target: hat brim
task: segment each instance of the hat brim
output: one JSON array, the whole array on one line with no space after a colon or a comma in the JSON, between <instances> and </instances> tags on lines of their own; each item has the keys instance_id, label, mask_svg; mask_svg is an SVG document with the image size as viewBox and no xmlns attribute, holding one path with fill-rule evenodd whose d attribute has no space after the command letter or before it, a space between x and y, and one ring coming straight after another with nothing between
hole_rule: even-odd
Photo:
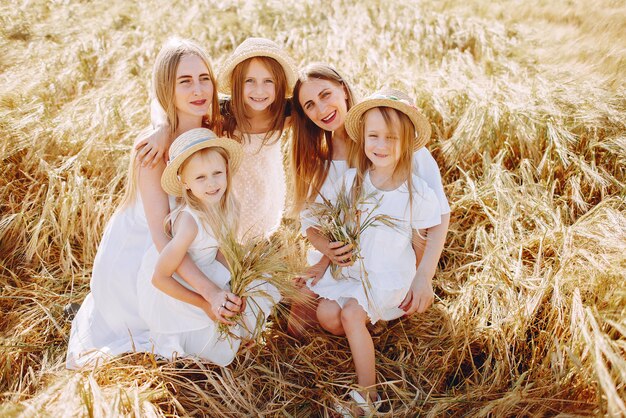
<instances>
[{"instance_id":1,"label":"hat brim","mask_svg":"<svg viewBox=\"0 0 626 418\"><path fill-rule=\"evenodd\" d=\"M431 127L427 118L420 113L418 109L403 102L395 100L379 98L367 99L353 106L349 111L346 117L345 126L347 132L351 139L356 142L362 129L362 116L369 110L376 107L387 107L395 109L407 115L415 127L416 135L414 142L413 150L415 151L425 146L430 139L431 133Z\"/></svg>"},{"instance_id":2,"label":"hat brim","mask_svg":"<svg viewBox=\"0 0 626 418\"><path fill-rule=\"evenodd\" d=\"M243 156L243 151L241 145L233 139L219 137L221 138L209 139L205 140L186 149L167 165L161 177L161 185L163 189L167 194L178 197L182 196L182 190L183 186L178 176L178 171L183 162L192 154L202 149L219 147L225 149L229 156L229 167L232 176L240 166Z\"/></svg>"},{"instance_id":3,"label":"hat brim","mask_svg":"<svg viewBox=\"0 0 626 418\"><path fill-rule=\"evenodd\" d=\"M269 57L274 59L280 64L284 71L287 82L287 88L285 94L285 98L291 97L297 78L297 73L295 65L289 56L280 50L266 49L256 47L253 49L246 50L233 55L227 59L217 72L218 92L230 95L232 94L231 75L236 65L250 58L259 57Z\"/></svg>"}]
</instances>

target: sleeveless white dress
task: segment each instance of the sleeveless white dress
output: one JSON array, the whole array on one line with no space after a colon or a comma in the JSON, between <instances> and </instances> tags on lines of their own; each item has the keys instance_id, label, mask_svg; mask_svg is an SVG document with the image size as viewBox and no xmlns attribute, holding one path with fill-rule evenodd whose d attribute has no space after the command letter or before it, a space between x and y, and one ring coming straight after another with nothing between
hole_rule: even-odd
<instances>
[{"instance_id":1,"label":"sleeveless white dress","mask_svg":"<svg viewBox=\"0 0 626 418\"><path fill-rule=\"evenodd\" d=\"M243 157L240 167L233 177L233 191L241 206L238 235L240 239L246 236L269 236L279 227L285 206L286 190L286 179L281 148L282 141L277 131L263 146L264 134L243 134L235 132L236 136L243 137Z\"/></svg>"},{"instance_id":2,"label":"sleeveless white dress","mask_svg":"<svg viewBox=\"0 0 626 418\"><path fill-rule=\"evenodd\" d=\"M116 211L107 224L94 261L90 287L91 291L83 302L72 323L66 360L66 368L74 369L92 363L103 357L109 357L128 352L145 350L149 345L147 324L140 318L137 308L136 280L143 255L152 243L141 199L138 193L134 201Z\"/></svg>"},{"instance_id":3,"label":"sleeveless white dress","mask_svg":"<svg viewBox=\"0 0 626 418\"><path fill-rule=\"evenodd\" d=\"M342 278L338 279L333 278L329 268L316 285L307 284L309 288L323 298L336 301L342 308L350 298L355 298L368 314L370 320L373 324L379 320L392 320L402 316L406 313L398 307L408 292L416 272L415 255L411 242L412 229L426 229L441 223L440 203L435 193L425 182L414 174L412 178L413 186L413 201L411 206L409 200L408 187L406 182L395 190L383 191L376 189L367 173L364 179L363 188L366 194L374 192L381 205L375 209L375 201L361 205L358 210L375 214L386 214L398 220L395 228L379 224L371 226L362 232L360 239L360 252L362 263L358 261L353 265L342 269ZM336 184L334 193L327 198L335 202L341 183L349 190L356 175L356 169L349 169ZM367 294L363 285L364 273L371 286Z\"/></svg>"},{"instance_id":4,"label":"sleeveless white dress","mask_svg":"<svg viewBox=\"0 0 626 418\"><path fill-rule=\"evenodd\" d=\"M336 182L341 179L344 174L348 169L348 164L346 160L332 160L327 176L315 201L321 204L322 200L320 196L321 195L325 197L330 196L334 191ZM300 213L301 229L302 236L306 236L306 230L310 227L315 225L315 221L311 219L308 214L308 210L306 208ZM314 248L310 248L307 252L307 263L311 266L319 262L322 257L322 253L318 250Z\"/></svg>"},{"instance_id":5,"label":"sleeveless white dress","mask_svg":"<svg viewBox=\"0 0 626 418\"><path fill-rule=\"evenodd\" d=\"M226 366L232 362L240 346L240 339L228 337L221 334L217 324L201 309L172 297L161 291L152 285L152 277L159 254L153 245L148 250L143 258L137 281L137 292L140 296L138 308L140 317L148 324L153 352L167 358L189 356L195 356L221 366ZM215 259L218 249L218 243L212 232L206 230L193 210L186 207L181 210L192 216L198 226L198 232L188 250L188 254L201 271L214 283L223 290L229 290L230 272ZM249 329L254 329L259 311L263 312L264 318L268 317L272 308L280 299L280 295L275 287L265 283L256 282L260 288L268 293L272 298L255 297L253 302L249 301L244 314L244 320ZM241 338L249 338L249 333L242 327L236 325L231 328L231 332ZM179 276L175 274L174 279L184 286L193 291L192 287Z\"/></svg>"}]
</instances>

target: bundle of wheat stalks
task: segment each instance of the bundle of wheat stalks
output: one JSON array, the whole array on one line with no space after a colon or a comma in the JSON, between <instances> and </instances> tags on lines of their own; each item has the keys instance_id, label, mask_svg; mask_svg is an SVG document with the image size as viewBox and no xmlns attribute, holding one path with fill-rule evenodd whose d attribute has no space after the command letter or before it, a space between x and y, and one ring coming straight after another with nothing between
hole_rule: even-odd
<instances>
[{"instance_id":1,"label":"bundle of wheat stalks","mask_svg":"<svg viewBox=\"0 0 626 418\"><path fill-rule=\"evenodd\" d=\"M385 225L392 228L397 227L398 220L388 215L373 213L380 205L382 196L375 192L366 193L363 189L357 196L343 182L331 200L319 193L319 201L312 202L307 205L306 214L320 232L324 236L331 242L341 242L345 245L352 245L352 254L351 261L359 267L360 273L358 277L351 278L361 281L367 300L373 302L371 294L371 286L361 253L360 239L363 232L369 228L379 225ZM349 279L341 266L331 263L329 267L334 280Z\"/></svg>"},{"instance_id":2,"label":"bundle of wheat stalks","mask_svg":"<svg viewBox=\"0 0 626 418\"><path fill-rule=\"evenodd\" d=\"M301 342L288 336L282 314L271 320L260 344L244 349L230 367L222 368L189 360L161 363L148 354L124 355L94 370L68 372L63 365L70 324L61 313L67 302L80 303L88 291L91 265L105 224L121 198L133 139L149 123L148 96L151 65L161 44L172 34L197 39L219 65L246 36L265 36L283 44L300 65L317 59L335 64L360 93L368 93L387 83L411 93L432 123L433 135L429 148L437 160L452 209L450 232L434 283L437 301L425 314L390 322L374 336L378 376L389 416L521 416L624 415L626 392L626 176L625 8L614 0L567 2L484 3L477 0L361 2L351 0L285 3L242 0L193 5L174 0L165 8L157 2L57 2L22 0L0 4L0 334L0 416L324 416L355 380L347 341L315 329ZM296 231L288 221L283 229Z\"/></svg>"},{"instance_id":3,"label":"bundle of wheat stalks","mask_svg":"<svg viewBox=\"0 0 626 418\"><path fill-rule=\"evenodd\" d=\"M267 318L260 310L258 298L264 298L278 303L278 296L286 300L306 303L304 296L295 285L294 280L306 272L306 261L303 255L303 242L293 231L283 227L267 238L260 236L248 236L239 241L234 231L225 228L219 235L220 251L224 256L228 267L231 273L230 288L233 293L245 300L247 305L251 305L256 317L255 324L248 324L243 317L243 313L234 316L231 320L245 329L251 335L250 339L256 340L260 338ZM224 334L233 335L228 325L220 324L220 328ZM280 314L286 314L286 310L281 310Z\"/></svg>"}]
</instances>

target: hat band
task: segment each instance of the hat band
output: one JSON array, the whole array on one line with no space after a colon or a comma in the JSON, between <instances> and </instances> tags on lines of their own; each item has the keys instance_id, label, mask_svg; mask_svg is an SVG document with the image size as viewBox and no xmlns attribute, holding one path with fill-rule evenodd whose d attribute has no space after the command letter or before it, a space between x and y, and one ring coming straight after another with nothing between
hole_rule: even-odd
<instances>
[{"instance_id":1,"label":"hat band","mask_svg":"<svg viewBox=\"0 0 626 418\"><path fill-rule=\"evenodd\" d=\"M212 137L208 136L209 137L204 137L191 142L192 143L186 144L184 148L178 152L176 156L170 158L170 161L167 163L169 164L180 155L190 148L202 142L215 138L216 137Z\"/></svg>"},{"instance_id":2,"label":"hat band","mask_svg":"<svg viewBox=\"0 0 626 418\"><path fill-rule=\"evenodd\" d=\"M399 98L395 96L391 95L377 94L375 94L371 96L367 99L382 99L394 101L402 103L407 105L413 108L417 109L417 107L409 101L406 99Z\"/></svg>"}]
</instances>

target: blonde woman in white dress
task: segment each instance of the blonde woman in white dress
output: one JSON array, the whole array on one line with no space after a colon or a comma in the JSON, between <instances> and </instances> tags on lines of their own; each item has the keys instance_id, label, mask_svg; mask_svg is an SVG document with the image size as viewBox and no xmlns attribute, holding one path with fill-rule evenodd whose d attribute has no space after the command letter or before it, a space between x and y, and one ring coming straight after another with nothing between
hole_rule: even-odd
<instances>
[{"instance_id":1,"label":"blonde woman in white dress","mask_svg":"<svg viewBox=\"0 0 626 418\"><path fill-rule=\"evenodd\" d=\"M160 184L161 175L165 168L165 163L161 160L152 166L131 165L125 199L108 222L94 261L90 292L73 320L66 362L67 368L77 368L103 358L131 351L150 350L148 326L138 313L137 276L143 255L152 244L160 250L170 241L163 229L163 223L170 210L170 203ZM154 96L165 111L172 137L194 128L205 127L212 128L219 124L219 109L214 77L206 52L189 40L173 39L164 45L156 60L153 73ZM228 297L238 304L230 313L219 309L227 292L212 284L187 256L177 271L210 305L209 313L215 320L226 321L224 317L235 315L241 305L241 300L232 294Z\"/></svg>"}]
</instances>

